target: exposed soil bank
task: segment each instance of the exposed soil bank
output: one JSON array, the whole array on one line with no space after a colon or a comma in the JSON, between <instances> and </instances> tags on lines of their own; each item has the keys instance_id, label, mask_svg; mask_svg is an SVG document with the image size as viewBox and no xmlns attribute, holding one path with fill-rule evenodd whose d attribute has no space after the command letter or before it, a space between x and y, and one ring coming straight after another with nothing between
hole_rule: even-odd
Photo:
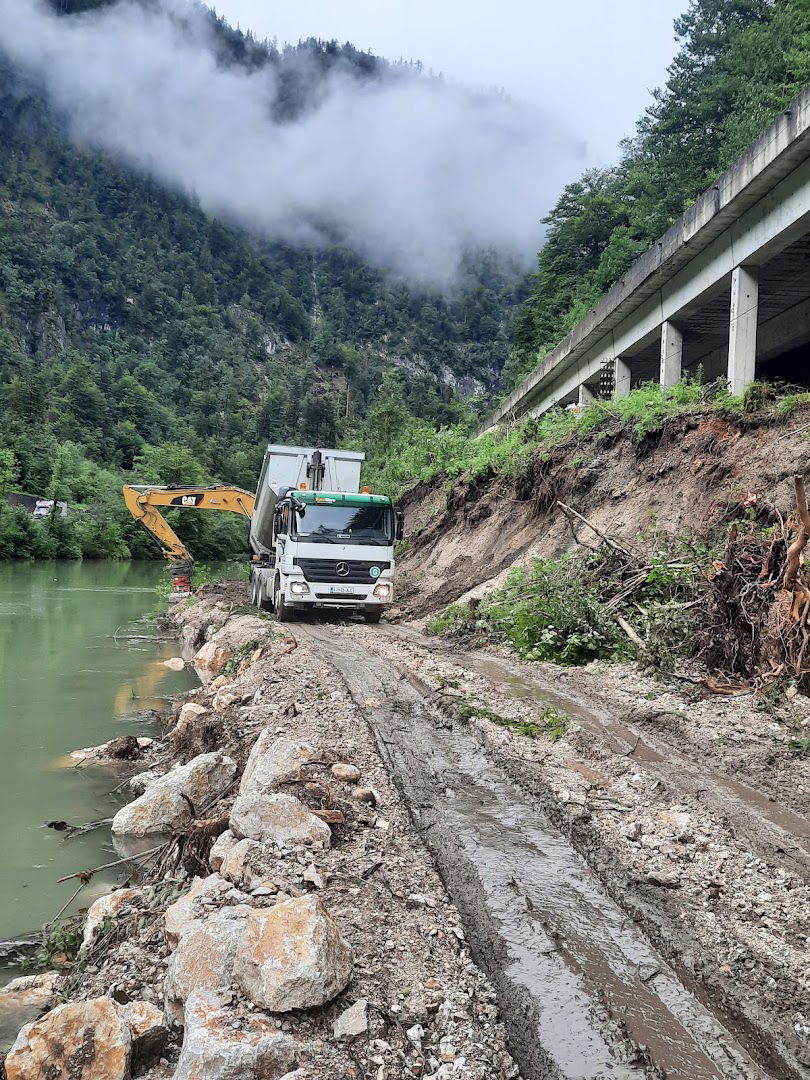
<instances>
[{"instance_id":1,"label":"exposed soil bank","mask_svg":"<svg viewBox=\"0 0 810 1080\"><path fill-rule=\"evenodd\" d=\"M463 476L445 492L439 484L414 489L405 499L409 545L398 562L401 604L411 616L429 613L504 575L514 565L535 555L551 556L575 544L570 525L555 505L557 499L569 503L604 531L636 541L657 527L672 535L701 533L739 514L749 492L766 498L786 517L794 508L793 475L810 471L810 442L803 433L785 439L785 434L810 422L810 410L803 408L792 417L788 426L760 423L753 417L745 424L714 415L678 416L667 421L661 431L636 444L631 427L618 424L615 431L593 435L581 445L572 440L547 452L538 449L528 473L515 480L498 475L473 482ZM581 527L582 536L590 545L595 537Z\"/></svg>"}]
</instances>

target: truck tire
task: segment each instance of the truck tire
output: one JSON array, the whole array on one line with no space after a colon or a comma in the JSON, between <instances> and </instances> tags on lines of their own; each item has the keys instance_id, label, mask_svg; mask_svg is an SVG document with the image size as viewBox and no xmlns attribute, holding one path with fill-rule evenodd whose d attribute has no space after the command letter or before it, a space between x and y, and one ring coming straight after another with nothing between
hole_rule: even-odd
<instances>
[{"instance_id":1,"label":"truck tire","mask_svg":"<svg viewBox=\"0 0 810 1080\"><path fill-rule=\"evenodd\" d=\"M271 598L267 594L267 582L263 579L259 579L257 591L257 606L264 611L273 611L273 606Z\"/></svg>"},{"instance_id":2,"label":"truck tire","mask_svg":"<svg viewBox=\"0 0 810 1080\"><path fill-rule=\"evenodd\" d=\"M259 607L259 590L260 586L259 579L254 575L252 575L249 582L249 599L252 606Z\"/></svg>"},{"instance_id":3,"label":"truck tire","mask_svg":"<svg viewBox=\"0 0 810 1080\"><path fill-rule=\"evenodd\" d=\"M382 613L382 608L368 608L364 610L364 619L367 624L377 624L381 621Z\"/></svg>"},{"instance_id":4,"label":"truck tire","mask_svg":"<svg viewBox=\"0 0 810 1080\"><path fill-rule=\"evenodd\" d=\"M283 594L278 587L277 583L274 592L275 599L274 608L278 622L290 622L295 621L295 615L292 609L289 607Z\"/></svg>"}]
</instances>

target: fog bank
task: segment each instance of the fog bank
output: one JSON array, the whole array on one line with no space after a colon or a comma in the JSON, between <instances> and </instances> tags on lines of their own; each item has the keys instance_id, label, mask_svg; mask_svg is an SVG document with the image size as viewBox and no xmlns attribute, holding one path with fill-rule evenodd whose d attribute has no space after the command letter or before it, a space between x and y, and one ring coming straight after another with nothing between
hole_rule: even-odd
<instances>
[{"instance_id":1,"label":"fog bank","mask_svg":"<svg viewBox=\"0 0 810 1080\"><path fill-rule=\"evenodd\" d=\"M184 8L182 24L175 18L179 4L148 11L130 2L87 15L58 18L36 0L0 0L1 49L39 84L67 119L72 137L103 149L170 186L195 196L204 209L265 238L304 244L321 242L336 232L369 262L415 281L443 286L452 282L464 250L493 246L529 262L541 242L540 220L577 167L583 150L552 117L502 96L483 95L437 80L411 75L361 82L343 71L329 76L318 106L293 123L274 123L269 112L276 90L272 66L250 73L218 65L207 21Z\"/></svg>"}]
</instances>

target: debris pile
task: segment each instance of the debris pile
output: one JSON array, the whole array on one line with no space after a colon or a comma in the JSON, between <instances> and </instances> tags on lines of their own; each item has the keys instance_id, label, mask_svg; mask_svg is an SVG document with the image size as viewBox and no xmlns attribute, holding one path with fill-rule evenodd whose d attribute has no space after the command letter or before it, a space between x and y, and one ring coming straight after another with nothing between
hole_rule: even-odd
<instances>
[{"instance_id":1,"label":"debris pile","mask_svg":"<svg viewBox=\"0 0 810 1080\"><path fill-rule=\"evenodd\" d=\"M217 1080L243 1075L304 1080L419 1078L423 1080L511 1080L519 1074L508 1052L491 987L469 957L458 917L412 827L361 715L318 657L269 620L229 613L243 601L222 588L173 613L208 682L178 707L171 731L149 751L132 787L139 795L114 818L113 835L129 875L121 888L94 903L87 915L81 948L72 963L43 990L42 1005L62 1002L21 1030L5 1062L9 1080L55 1072L100 1080L134 1077ZM214 715L219 719L215 744L196 754L190 732Z\"/></svg>"}]
</instances>

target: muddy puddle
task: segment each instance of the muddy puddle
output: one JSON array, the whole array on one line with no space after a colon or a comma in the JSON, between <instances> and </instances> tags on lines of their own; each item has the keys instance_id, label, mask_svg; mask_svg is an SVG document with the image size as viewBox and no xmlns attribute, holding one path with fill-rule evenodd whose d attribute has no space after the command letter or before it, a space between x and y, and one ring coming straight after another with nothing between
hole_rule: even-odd
<instances>
[{"instance_id":1,"label":"muddy puddle","mask_svg":"<svg viewBox=\"0 0 810 1080\"><path fill-rule=\"evenodd\" d=\"M515 1052L527 1077L595 1078L676 1077L682 1080L765 1076L712 1014L689 993L635 925L606 894L589 868L529 797L492 762L471 735L436 721L421 695L391 665L341 636L340 640L323 627L296 627L344 677L355 699L371 719L379 741L464 921L474 954L495 984Z\"/></svg>"}]
</instances>

